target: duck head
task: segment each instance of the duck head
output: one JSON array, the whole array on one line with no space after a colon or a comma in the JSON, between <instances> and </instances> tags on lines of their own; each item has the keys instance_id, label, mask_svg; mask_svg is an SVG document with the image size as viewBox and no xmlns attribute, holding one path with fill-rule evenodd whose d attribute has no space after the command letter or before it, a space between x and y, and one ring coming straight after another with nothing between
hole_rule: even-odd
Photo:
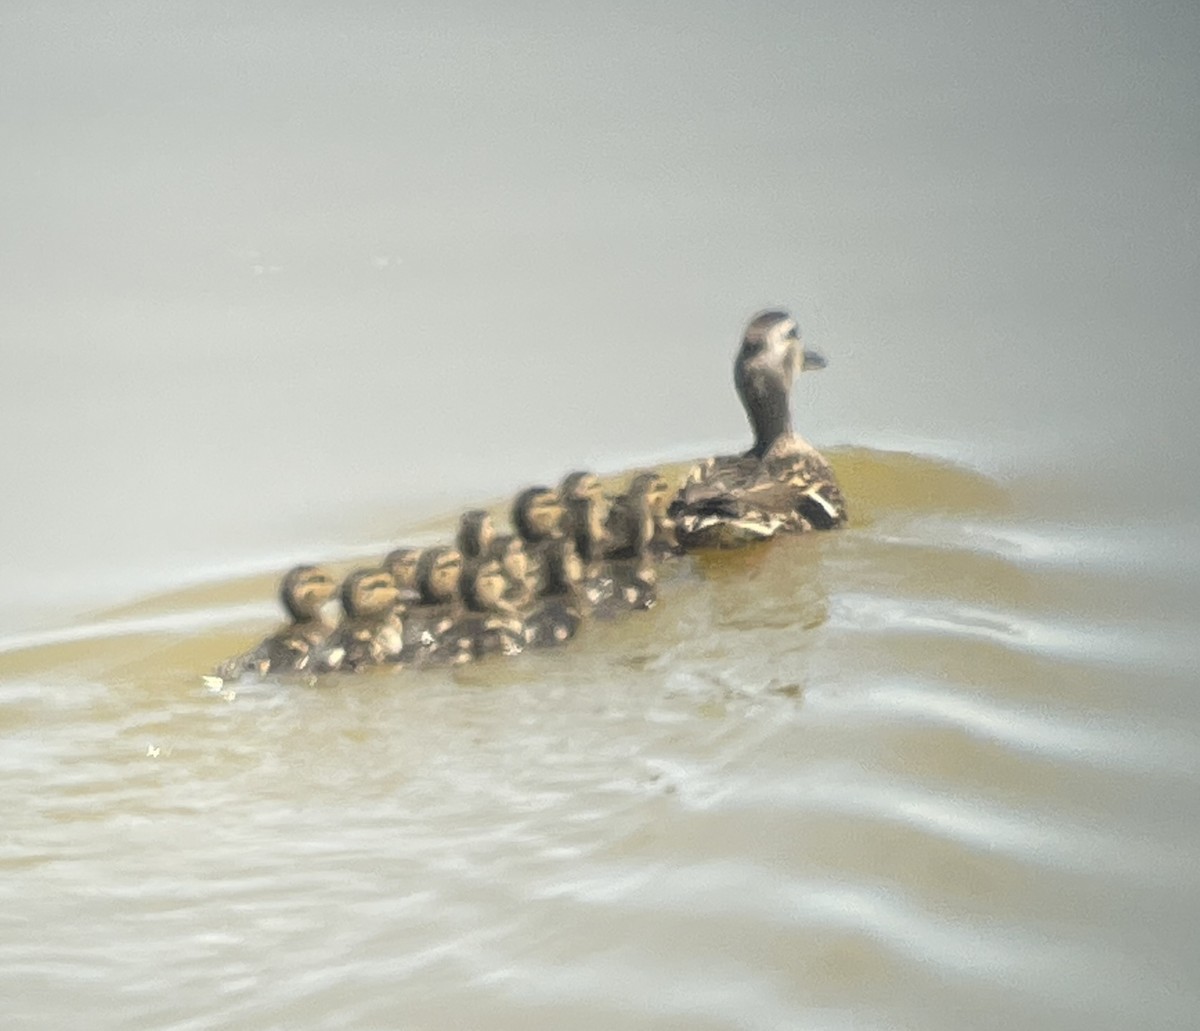
<instances>
[{"instance_id":1,"label":"duck head","mask_svg":"<svg viewBox=\"0 0 1200 1031\"><path fill-rule=\"evenodd\" d=\"M535 486L522 491L514 501L512 512L513 527L526 543L535 543L562 536L563 507L558 492L544 486Z\"/></svg>"},{"instance_id":2,"label":"duck head","mask_svg":"<svg viewBox=\"0 0 1200 1031\"><path fill-rule=\"evenodd\" d=\"M417 589L417 568L424 549L412 547L404 547L393 550L384 558L383 567L391 574L398 589L403 592L415 593Z\"/></svg>"},{"instance_id":3,"label":"duck head","mask_svg":"<svg viewBox=\"0 0 1200 1031\"><path fill-rule=\"evenodd\" d=\"M477 509L465 512L461 515L456 544L464 559L474 560L488 554L496 535L495 529L490 514L485 510Z\"/></svg>"},{"instance_id":4,"label":"duck head","mask_svg":"<svg viewBox=\"0 0 1200 1031\"><path fill-rule=\"evenodd\" d=\"M492 547L491 554L500 563L503 573L514 583L526 583L531 574L530 558L524 546L523 540L518 535L502 535L495 538Z\"/></svg>"},{"instance_id":5,"label":"duck head","mask_svg":"<svg viewBox=\"0 0 1200 1031\"><path fill-rule=\"evenodd\" d=\"M599 478L593 473L586 471L574 471L564 477L559 486L559 494L564 501L568 501L590 497L602 502L604 496Z\"/></svg>"},{"instance_id":6,"label":"duck head","mask_svg":"<svg viewBox=\"0 0 1200 1031\"><path fill-rule=\"evenodd\" d=\"M280 588L280 600L283 607L294 622L304 622L320 618L320 609L336 594L337 586L333 578L322 568L308 565L301 565L290 570L282 580Z\"/></svg>"},{"instance_id":7,"label":"duck head","mask_svg":"<svg viewBox=\"0 0 1200 1031\"><path fill-rule=\"evenodd\" d=\"M470 567L461 580L462 596L467 608L476 612L493 612L508 611L512 608L503 600L508 587L508 581L500 562L493 558L486 558Z\"/></svg>"},{"instance_id":8,"label":"duck head","mask_svg":"<svg viewBox=\"0 0 1200 1031\"><path fill-rule=\"evenodd\" d=\"M654 519L658 521L665 519L674 494L665 478L656 471L650 470L636 474L631 482L627 493L630 498L636 500L645 499L645 504Z\"/></svg>"},{"instance_id":9,"label":"duck head","mask_svg":"<svg viewBox=\"0 0 1200 1031\"><path fill-rule=\"evenodd\" d=\"M583 471L569 473L560 483L559 492L565 511L566 534L573 539L582 558L589 563L601 558L606 542L605 524L610 506L603 493L601 482L595 474Z\"/></svg>"},{"instance_id":10,"label":"duck head","mask_svg":"<svg viewBox=\"0 0 1200 1031\"><path fill-rule=\"evenodd\" d=\"M457 549L448 547L436 547L425 550L418 565L417 579L421 602L425 604L443 604L453 601L459 589L463 563L462 555Z\"/></svg>"},{"instance_id":11,"label":"duck head","mask_svg":"<svg viewBox=\"0 0 1200 1031\"><path fill-rule=\"evenodd\" d=\"M779 441L794 438L790 406L790 392L798 372L825 368L826 360L820 353L805 349L800 341L797 323L785 310L769 310L758 313L749 323L735 362L734 378L736 391L747 413L754 435L754 445L748 454L760 459Z\"/></svg>"},{"instance_id":12,"label":"duck head","mask_svg":"<svg viewBox=\"0 0 1200 1031\"><path fill-rule=\"evenodd\" d=\"M342 609L348 618L377 617L392 613L399 598L399 592L390 573L381 568L355 570L343 581L341 595Z\"/></svg>"}]
</instances>

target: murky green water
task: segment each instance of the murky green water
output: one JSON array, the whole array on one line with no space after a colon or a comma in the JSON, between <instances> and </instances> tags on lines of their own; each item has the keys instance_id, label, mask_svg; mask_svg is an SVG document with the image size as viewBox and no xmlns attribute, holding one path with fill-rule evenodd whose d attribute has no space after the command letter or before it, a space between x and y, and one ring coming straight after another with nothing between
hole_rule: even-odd
<instances>
[{"instance_id":1,"label":"murky green water","mask_svg":"<svg viewBox=\"0 0 1200 1031\"><path fill-rule=\"evenodd\" d=\"M710 1029L1188 1029L1200 1013L1200 729L1195 632L1200 606L1200 475L1195 440L1200 19L1193 4L995 5L612 4L588 10L527 5L163 6L20 4L0 14L0 368L3 372L0 532L0 997L4 1028ZM581 466L607 471L734 448L746 433L728 378L743 320L765 304L789 304L830 365L796 389L798 428L830 451L854 511L848 530L675 565L654 612L591 628L569 648L461 669L209 691L199 676L275 622L274 580L303 558L351 564L404 540L446 537L458 510Z\"/></svg>"}]
</instances>

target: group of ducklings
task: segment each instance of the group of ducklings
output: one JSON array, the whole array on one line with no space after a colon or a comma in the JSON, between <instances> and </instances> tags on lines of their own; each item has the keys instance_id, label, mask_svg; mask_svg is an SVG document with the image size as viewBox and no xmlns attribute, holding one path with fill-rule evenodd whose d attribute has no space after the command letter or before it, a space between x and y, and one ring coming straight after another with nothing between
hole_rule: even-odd
<instances>
[{"instance_id":1,"label":"group of ducklings","mask_svg":"<svg viewBox=\"0 0 1200 1031\"><path fill-rule=\"evenodd\" d=\"M652 607L657 595L656 561L684 549L735 547L767 540L778 534L833 529L847 522L846 503L828 460L793 430L790 395L799 372L824 368L825 357L801 344L797 321L784 309L770 309L754 315L746 329L734 361L734 385L754 433L752 448L742 454L710 457L694 467L676 493L655 470L635 475L626 493L608 499L594 473L574 471L555 489L533 486L517 496L511 509L512 534L498 535L488 512L478 509L462 514L455 546L395 549L379 567L353 571L340 585L342 620L336 627L324 621L323 609L338 591L337 582L319 566L297 566L282 580L281 599L291 621L251 651L224 664L217 672L224 680L251 673L315 673L393 664L418 665L465 662L491 653L514 654L527 648L559 644L573 636L585 617Z\"/></svg>"},{"instance_id":2,"label":"group of ducklings","mask_svg":"<svg viewBox=\"0 0 1200 1031\"><path fill-rule=\"evenodd\" d=\"M396 548L378 566L353 570L340 584L322 566L302 565L291 569L281 581L280 599L289 621L252 650L223 663L216 672L225 681L249 675L351 671L378 666L421 666L465 663L489 654L515 655L528 648L558 645L573 637L584 619L651 608L657 600L657 562L679 551L668 509L674 494L664 477L654 470L636 474L625 493L608 498L596 474L573 471L556 489L541 485L524 490L512 501L512 533L499 534L489 511L478 509L462 513L454 545ZM329 623L324 610L340 594L341 622Z\"/></svg>"}]
</instances>

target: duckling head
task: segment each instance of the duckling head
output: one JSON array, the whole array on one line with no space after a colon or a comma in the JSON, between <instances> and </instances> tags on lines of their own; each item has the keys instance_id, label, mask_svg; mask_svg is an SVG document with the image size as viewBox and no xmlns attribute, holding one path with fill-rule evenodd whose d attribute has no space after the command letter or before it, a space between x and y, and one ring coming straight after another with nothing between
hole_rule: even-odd
<instances>
[{"instance_id":1,"label":"duckling head","mask_svg":"<svg viewBox=\"0 0 1200 1031\"><path fill-rule=\"evenodd\" d=\"M525 549L523 540L518 535L502 535L495 538L491 551L492 556L499 562L503 572L514 582L525 583L531 572L530 557Z\"/></svg>"},{"instance_id":2,"label":"duckling head","mask_svg":"<svg viewBox=\"0 0 1200 1031\"><path fill-rule=\"evenodd\" d=\"M508 588L508 582L499 561L493 558L487 558L473 565L463 576L461 582L462 595L467 608L475 612L502 611L507 608L504 601L504 596Z\"/></svg>"},{"instance_id":3,"label":"duckling head","mask_svg":"<svg viewBox=\"0 0 1200 1031\"><path fill-rule=\"evenodd\" d=\"M394 550L385 557L383 564L384 568L391 574L398 589L403 592L417 592L417 573L418 565L424 549L413 547L403 547Z\"/></svg>"},{"instance_id":4,"label":"duckling head","mask_svg":"<svg viewBox=\"0 0 1200 1031\"><path fill-rule=\"evenodd\" d=\"M357 618L382 616L393 611L399 598L399 592L390 573L380 567L355 570L343 581L341 595L342 608L348 618Z\"/></svg>"},{"instance_id":5,"label":"duckling head","mask_svg":"<svg viewBox=\"0 0 1200 1031\"><path fill-rule=\"evenodd\" d=\"M461 516L456 541L457 547L464 559L473 560L488 554L496 535L495 528L490 515L486 510L478 509L465 512Z\"/></svg>"},{"instance_id":6,"label":"duckling head","mask_svg":"<svg viewBox=\"0 0 1200 1031\"><path fill-rule=\"evenodd\" d=\"M653 518L660 521L666 517L668 509L673 497L673 493L666 479L657 471L649 470L637 474L630 483L628 494L631 499L643 499Z\"/></svg>"},{"instance_id":7,"label":"duckling head","mask_svg":"<svg viewBox=\"0 0 1200 1031\"><path fill-rule=\"evenodd\" d=\"M546 486L535 486L522 491L514 501L512 511L513 527L526 543L535 543L562 536L563 507L557 492Z\"/></svg>"},{"instance_id":8,"label":"duckling head","mask_svg":"<svg viewBox=\"0 0 1200 1031\"><path fill-rule=\"evenodd\" d=\"M564 501L593 497L599 500L603 499L602 486L598 477L593 473L586 471L574 471L564 477L559 486L559 494Z\"/></svg>"},{"instance_id":9,"label":"duckling head","mask_svg":"<svg viewBox=\"0 0 1200 1031\"><path fill-rule=\"evenodd\" d=\"M421 557L418 567L417 579L421 602L425 604L441 604L450 602L454 599L459 589L463 563L462 555L457 549L449 547L435 547L426 550Z\"/></svg>"},{"instance_id":10,"label":"duckling head","mask_svg":"<svg viewBox=\"0 0 1200 1031\"><path fill-rule=\"evenodd\" d=\"M280 588L280 601L285 610L294 622L303 622L319 618L321 608L333 597L337 590L336 582L323 568L309 565L293 567L283 578Z\"/></svg>"},{"instance_id":11,"label":"duckling head","mask_svg":"<svg viewBox=\"0 0 1200 1031\"><path fill-rule=\"evenodd\" d=\"M800 342L797 323L785 310L769 310L758 313L749 323L735 361L734 379L737 393L747 413L754 435L754 445L748 454L760 459L779 441L794 438L790 402L790 392L798 372L825 368L826 360L820 353L804 348Z\"/></svg>"}]
</instances>

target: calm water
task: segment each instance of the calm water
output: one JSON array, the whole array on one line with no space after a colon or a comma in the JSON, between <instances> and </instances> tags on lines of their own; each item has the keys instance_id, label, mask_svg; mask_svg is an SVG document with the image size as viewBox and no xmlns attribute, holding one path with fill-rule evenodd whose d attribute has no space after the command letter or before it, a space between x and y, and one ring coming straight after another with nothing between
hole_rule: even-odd
<instances>
[{"instance_id":1,"label":"calm water","mask_svg":"<svg viewBox=\"0 0 1200 1031\"><path fill-rule=\"evenodd\" d=\"M605 5L592 11L428 5L162 7L132 3L17 5L0 15L0 217L0 349L5 377L0 635L0 988L6 1027L538 1029L1195 1028L1200 1007L1200 726L1195 628L1200 608L1200 462L1193 444L1199 313L1200 15L1193 4L1026 6ZM273 624L275 577L301 557L348 564L402 540L447 537L457 511L583 464L607 471L737 446L746 433L730 384L730 359L746 315L767 303L788 303L831 364L796 390L800 428L828 449L855 509L850 529L674 566L653 613L591 629L570 648L462 670L209 690L199 675Z\"/></svg>"}]
</instances>

